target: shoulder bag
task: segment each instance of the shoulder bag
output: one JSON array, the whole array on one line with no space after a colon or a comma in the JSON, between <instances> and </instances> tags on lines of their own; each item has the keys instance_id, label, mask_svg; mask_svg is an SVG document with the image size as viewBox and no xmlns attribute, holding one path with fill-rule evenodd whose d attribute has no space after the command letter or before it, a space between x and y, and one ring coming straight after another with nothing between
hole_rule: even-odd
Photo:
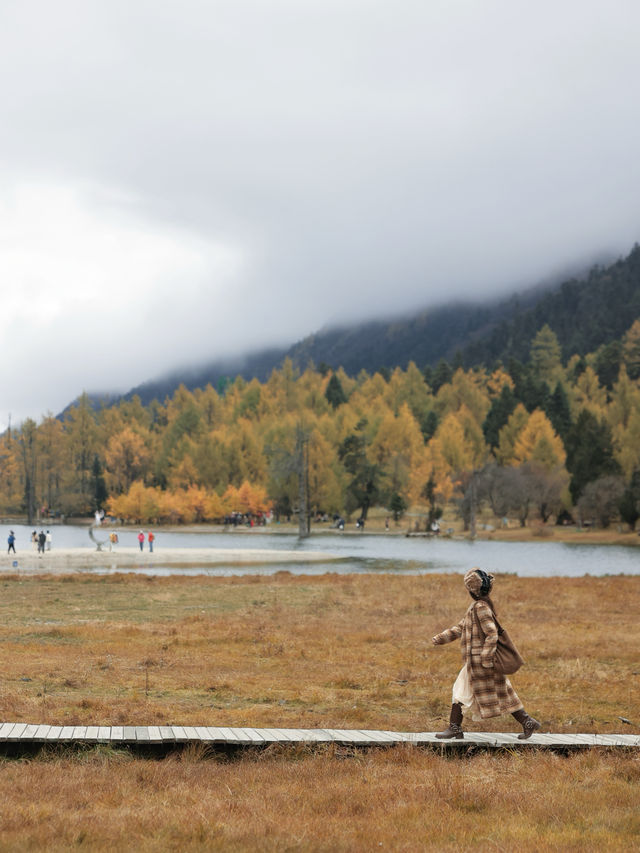
<instances>
[{"instance_id":1,"label":"shoulder bag","mask_svg":"<svg viewBox=\"0 0 640 853\"><path fill-rule=\"evenodd\" d=\"M506 629L502 628L496 616L492 612L492 617L496 625L498 633L498 638L494 658L494 670L498 673L505 675L509 675L515 673L524 663L523 659L509 635ZM480 633L484 635L475 607L474 614Z\"/></svg>"}]
</instances>

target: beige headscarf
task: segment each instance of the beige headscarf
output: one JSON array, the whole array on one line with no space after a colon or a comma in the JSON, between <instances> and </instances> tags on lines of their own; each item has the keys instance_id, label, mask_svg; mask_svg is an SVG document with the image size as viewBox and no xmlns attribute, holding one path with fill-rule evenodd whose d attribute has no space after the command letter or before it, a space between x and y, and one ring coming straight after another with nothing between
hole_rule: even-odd
<instances>
[{"instance_id":1,"label":"beige headscarf","mask_svg":"<svg viewBox=\"0 0 640 853\"><path fill-rule=\"evenodd\" d=\"M473 597L480 597L485 598L489 596L493 587L494 576L490 573L485 572L475 566L467 572L464 577L464 583L467 589Z\"/></svg>"}]
</instances>

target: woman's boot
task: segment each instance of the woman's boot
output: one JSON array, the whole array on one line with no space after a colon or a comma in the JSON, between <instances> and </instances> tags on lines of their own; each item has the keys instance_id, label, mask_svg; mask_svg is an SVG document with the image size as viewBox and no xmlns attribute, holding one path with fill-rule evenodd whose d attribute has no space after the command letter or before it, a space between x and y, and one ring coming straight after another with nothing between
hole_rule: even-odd
<instances>
[{"instance_id":1,"label":"woman's boot","mask_svg":"<svg viewBox=\"0 0 640 853\"><path fill-rule=\"evenodd\" d=\"M528 739L533 733L541 728L541 724L536 720L527 714L524 709L512 713L512 716L523 726L523 732L518 735L518 739Z\"/></svg>"},{"instance_id":2,"label":"woman's boot","mask_svg":"<svg viewBox=\"0 0 640 853\"><path fill-rule=\"evenodd\" d=\"M464 734L462 728L462 707L460 703L453 703L451 709L450 720L448 729L442 732L436 734L436 738L445 739L464 739Z\"/></svg>"}]
</instances>

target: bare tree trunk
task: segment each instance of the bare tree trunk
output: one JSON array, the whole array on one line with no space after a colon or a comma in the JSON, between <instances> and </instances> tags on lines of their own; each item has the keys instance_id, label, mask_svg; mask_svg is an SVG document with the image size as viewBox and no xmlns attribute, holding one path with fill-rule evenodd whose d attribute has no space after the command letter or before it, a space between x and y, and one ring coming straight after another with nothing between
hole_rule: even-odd
<instances>
[{"instance_id":1,"label":"bare tree trunk","mask_svg":"<svg viewBox=\"0 0 640 853\"><path fill-rule=\"evenodd\" d=\"M297 463L298 485L298 509L299 531L299 538L305 538L309 536L310 532L310 521L308 503L309 484L308 467L308 437L304 433L300 425L297 431Z\"/></svg>"},{"instance_id":2,"label":"bare tree trunk","mask_svg":"<svg viewBox=\"0 0 640 853\"><path fill-rule=\"evenodd\" d=\"M477 534L476 525L476 506L477 498L476 473L474 469L471 476L470 489L470 538L475 539Z\"/></svg>"}]
</instances>

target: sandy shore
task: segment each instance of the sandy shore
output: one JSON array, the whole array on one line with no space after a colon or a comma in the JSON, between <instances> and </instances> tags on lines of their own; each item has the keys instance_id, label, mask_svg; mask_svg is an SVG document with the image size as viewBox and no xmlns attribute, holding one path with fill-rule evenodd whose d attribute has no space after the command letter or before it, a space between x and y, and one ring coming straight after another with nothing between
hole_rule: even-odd
<instances>
[{"instance_id":1,"label":"sandy shore","mask_svg":"<svg viewBox=\"0 0 640 853\"><path fill-rule=\"evenodd\" d=\"M317 551L249 549L173 548L159 548L153 553L119 546L112 551L87 548L56 549L42 554L26 551L8 555L4 553L0 561L0 570L10 572L23 570L60 573L84 570L94 567L103 567L128 569L145 568L152 566L229 566L248 565L327 562L337 559L335 554Z\"/></svg>"}]
</instances>

